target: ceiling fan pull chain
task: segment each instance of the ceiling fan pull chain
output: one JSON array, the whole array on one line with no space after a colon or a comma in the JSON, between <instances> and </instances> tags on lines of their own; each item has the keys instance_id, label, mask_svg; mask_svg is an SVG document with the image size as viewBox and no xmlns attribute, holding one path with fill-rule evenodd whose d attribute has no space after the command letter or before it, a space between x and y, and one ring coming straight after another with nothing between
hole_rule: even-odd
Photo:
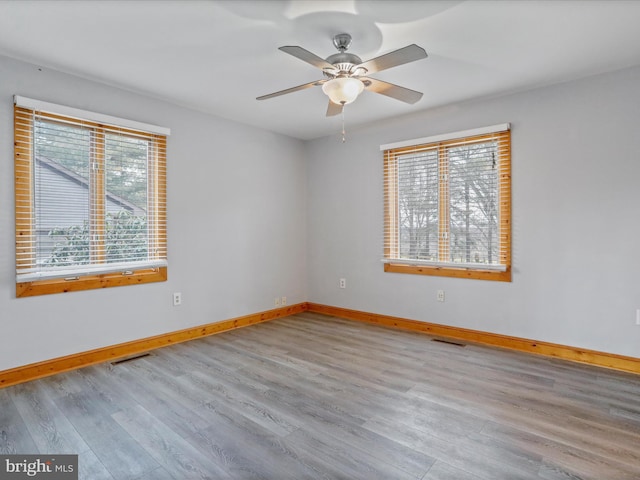
<instances>
[{"instance_id":1,"label":"ceiling fan pull chain","mask_svg":"<svg viewBox=\"0 0 640 480\"><path fill-rule=\"evenodd\" d=\"M345 105L343 105L342 110L342 143L345 143L346 141L346 137L345 139L346 134L345 127Z\"/></svg>"}]
</instances>

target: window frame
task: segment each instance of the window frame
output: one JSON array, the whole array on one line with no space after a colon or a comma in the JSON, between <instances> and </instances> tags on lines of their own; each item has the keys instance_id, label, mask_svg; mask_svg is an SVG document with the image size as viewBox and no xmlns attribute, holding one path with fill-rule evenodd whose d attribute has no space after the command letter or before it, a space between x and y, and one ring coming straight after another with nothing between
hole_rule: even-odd
<instances>
[{"instance_id":1,"label":"window frame","mask_svg":"<svg viewBox=\"0 0 640 480\"><path fill-rule=\"evenodd\" d=\"M131 265L130 270L125 267L111 271L107 263L102 262L91 265L106 265L98 271L84 272L80 269L70 276L45 278L22 281L16 276L16 298L50 294L166 281L168 277L167 257L166 212L166 138L169 132L153 133L135 128L138 123L106 116L59 106L54 106L46 111L24 103L51 105L17 96L14 106L14 135L16 274L35 264L36 246L34 241L36 209L34 196L35 188L33 179L35 164L33 145L34 124L36 116L46 121L60 122L92 129L93 142L99 141L92 145L92 160L98 167L104 163L104 139L107 134L115 132L144 139L154 146L148 162L147 188L154 190L147 217L147 225L151 232L148 237L155 242L154 254L147 265ZM106 173L104 168L93 168L89 179L92 184L89 202L98 211L104 212L106 199L103 197ZM102 215L103 221L93 225L95 216L91 218L93 231L104 232L106 215ZM103 240L100 245L93 245L91 252L100 254L107 242ZM96 117L98 121L75 116L76 111ZM49 111L57 108L65 113L55 113ZM117 126L127 122L133 126ZM114 120L114 122L104 122L99 120ZM96 242L93 234L91 242ZM150 266L153 262L159 266Z\"/></svg>"},{"instance_id":2,"label":"window frame","mask_svg":"<svg viewBox=\"0 0 640 480\"><path fill-rule=\"evenodd\" d=\"M385 272L412 274L511 282L511 133L509 124L488 127L380 146L384 157L384 236L383 259ZM483 142L498 140L498 253L499 263L497 267L481 264L477 267L467 264L457 265L449 260L450 224L448 159L446 152L448 147ZM397 168L399 155L438 148L438 261L432 262L399 258L399 201Z\"/></svg>"}]
</instances>

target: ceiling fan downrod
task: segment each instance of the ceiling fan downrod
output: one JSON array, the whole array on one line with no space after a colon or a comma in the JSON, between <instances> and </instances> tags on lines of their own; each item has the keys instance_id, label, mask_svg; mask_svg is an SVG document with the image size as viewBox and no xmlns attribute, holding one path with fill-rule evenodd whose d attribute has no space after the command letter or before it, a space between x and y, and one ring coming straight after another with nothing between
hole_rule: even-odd
<instances>
[{"instance_id":1,"label":"ceiling fan downrod","mask_svg":"<svg viewBox=\"0 0 640 480\"><path fill-rule=\"evenodd\" d=\"M333 43L337 50L341 52L345 51L350 47L352 39L351 35L346 33L341 33L343 34L338 34L333 37Z\"/></svg>"}]
</instances>

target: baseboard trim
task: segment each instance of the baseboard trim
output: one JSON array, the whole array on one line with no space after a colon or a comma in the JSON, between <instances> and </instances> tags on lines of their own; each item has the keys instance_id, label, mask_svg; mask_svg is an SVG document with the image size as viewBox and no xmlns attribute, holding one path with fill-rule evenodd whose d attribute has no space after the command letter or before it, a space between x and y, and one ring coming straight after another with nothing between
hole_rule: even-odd
<instances>
[{"instance_id":1,"label":"baseboard trim","mask_svg":"<svg viewBox=\"0 0 640 480\"><path fill-rule=\"evenodd\" d=\"M0 388L17 384L107 361L111 361L170 345L227 331L307 311L307 303L298 304L208 324L119 344L105 347L18 367L0 372Z\"/></svg>"},{"instance_id":2,"label":"baseboard trim","mask_svg":"<svg viewBox=\"0 0 640 480\"><path fill-rule=\"evenodd\" d=\"M627 372L640 374L640 358L631 357L568 346L437 324L313 303L306 302L298 304L190 328L79 353L18 367L0 372L0 388L18 384L95 364L116 360L159 348L248 326L308 311L389 327L425 333L434 336L449 338L545 356Z\"/></svg>"},{"instance_id":3,"label":"baseboard trim","mask_svg":"<svg viewBox=\"0 0 640 480\"><path fill-rule=\"evenodd\" d=\"M640 374L640 358L631 357L539 341L437 324L378 314L313 303L307 303L307 311L390 327L420 332L436 336L449 338L545 356L627 372Z\"/></svg>"}]
</instances>

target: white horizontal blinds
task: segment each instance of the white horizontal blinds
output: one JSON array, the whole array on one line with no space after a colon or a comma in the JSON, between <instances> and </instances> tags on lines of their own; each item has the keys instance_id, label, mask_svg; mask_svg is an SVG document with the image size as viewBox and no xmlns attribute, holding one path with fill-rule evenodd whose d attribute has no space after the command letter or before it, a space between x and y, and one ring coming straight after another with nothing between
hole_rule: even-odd
<instances>
[{"instance_id":1,"label":"white horizontal blinds","mask_svg":"<svg viewBox=\"0 0 640 480\"><path fill-rule=\"evenodd\" d=\"M149 260L155 260L166 261L167 256L166 225L167 218L166 214L167 210L166 201L166 137L162 135L153 135L153 141L149 143L147 153L148 162L147 165L147 203L148 209L147 214L148 230L154 234L149 236L149 244L148 248L149 256Z\"/></svg>"},{"instance_id":2,"label":"white horizontal blinds","mask_svg":"<svg viewBox=\"0 0 640 480\"><path fill-rule=\"evenodd\" d=\"M166 140L164 136L48 113L16 107L16 152L25 151L24 157L16 156L16 207L17 267L18 281L97 274L118 271L128 274L135 270L166 266L166 188Z\"/></svg>"},{"instance_id":3,"label":"white horizontal blinds","mask_svg":"<svg viewBox=\"0 0 640 480\"><path fill-rule=\"evenodd\" d=\"M26 271L32 268L35 263L35 217L33 191L33 173L34 167L32 163L33 144L32 140L33 134L33 115L31 111L16 107L14 111L15 187L16 243L16 266L18 271Z\"/></svg>"},{"instance_id":4,"label":"white horizontal blinds","mask_svg":"<svg viewBox=\"0 0 640 480\"><path fill-rule=\"evenodd\" d=\"M34 231L33 239L36 255L34 268L40 265L46 268L61 267L76 265L86 265L91 262L89 244L90 227L96 214L91 208L90 194L92 181L91 168L92 149L94 144L92 129L53 121L36 114L33 118L33 137Z\"/></svg>"},{"instance_id":5,"label":"white horizontal blinds","mask_svg":"<svg viewBox=\"0 0 640 480\"><path fill-rule=\"evenodd\" d=\"M397 155L398 185L398 250L399 258L406 258L436 261L438 257L438 224L439 220L438 195L439 184L438 175L438 152L437 148L430 149Z\"/></svg>"},{"instance_id":6,"label":"white horizontal blinds","mask_svg":"<svg viewBox=\"0 0 640 480\"><path fill-rule=\"evenodd\" d=\"M397 157L392 151L388 150L384 152L384 229L383 238L384 258L399 258L399 222L398 218L399 214L397 189L398 181L398 166Z\"/></svg>"},{"instance_id":7,"label":"white horizontal blinds","mask_svg":"<svg viewBox=\"0 0 640 480\"><path fill-rule=\"evenodd\" d=\"M148 166L151 153L151 146L149 140L108 132L105 136L105 191L107 195L105 205L107 224L104 260L109 263L146 260L149 256L150 240L148 220Z\"/></svg>"},{"instance_id":8,"label":"white horizontal blinds","mask_svg":"<svg viewBox=\"0 0 640 480\"><path fill-rule=\"evenodd\" d=\"M499 225L498 170L498 144L494 140L484 141L445 148L448 159L449 177L448 181L449 209L449 261L454 263L481 264L499 264L498 250L499 236L498 229Z\"/></svg>"},{"instance_id":9,"label":"white horizontal blinds","mask_svg":"<svg viewBox=\"0 0 640 480\"><path fill-rule=\"evenodd\" d=\"M398 147L385 150L385 203L384 258L388 261L396 260L403 263L444 265L485 268L503 270L510 262L510 136L507 124L496 132L487 132L485 128L478 134L461 138L446 136L446 140L412 146L404 142Z\"/></svg>"}]
</instances>

